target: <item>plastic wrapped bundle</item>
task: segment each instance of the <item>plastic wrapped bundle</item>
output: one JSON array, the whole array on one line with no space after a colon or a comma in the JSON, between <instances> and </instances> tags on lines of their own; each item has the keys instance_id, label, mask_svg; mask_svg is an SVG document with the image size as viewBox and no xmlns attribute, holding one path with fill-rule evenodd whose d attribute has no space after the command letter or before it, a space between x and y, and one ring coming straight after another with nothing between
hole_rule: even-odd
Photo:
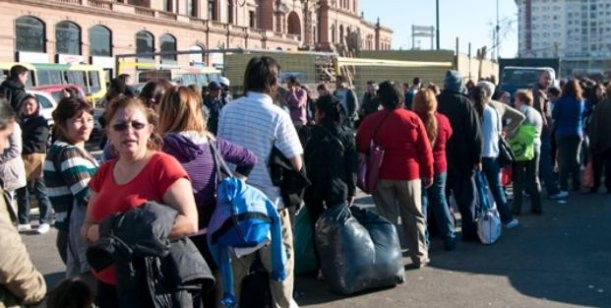
<instances>
[{"instance_id":1,"label":"plastic wrapped bundle","mask_svg":"<svg viewBox=\"0 0 611 308\"><path fill-rule=\"evenodd\" d=\"M392 224L378 215L370 211L353 207L349 209L345 206L336 206L325 211L316 224L316 243L319 252L322 272L334 291L344 294L350 294L371 289L394 286L404 281L404 271L400 246L396 230Z\"/></svg>"}]
</instances>

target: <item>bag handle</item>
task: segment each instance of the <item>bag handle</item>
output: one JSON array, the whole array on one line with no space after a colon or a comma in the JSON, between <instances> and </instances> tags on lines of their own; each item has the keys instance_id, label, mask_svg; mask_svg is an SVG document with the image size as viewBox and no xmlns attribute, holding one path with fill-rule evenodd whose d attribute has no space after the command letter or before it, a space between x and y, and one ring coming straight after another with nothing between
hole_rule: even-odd
<instances>
[{"instance_id":1,"label":"bag handle","mask_svg":"<svg viewBox=\"0 0 611 308\"><path fill-rule=\"evenodd\" d=\"M227 165L225 161L221 156L215 144L215 140L208 138L209 145L216 171L216 175L217 181L215 182L219 183L225 179L234 176L233 173Z\"/></svg>"}]
</instances>

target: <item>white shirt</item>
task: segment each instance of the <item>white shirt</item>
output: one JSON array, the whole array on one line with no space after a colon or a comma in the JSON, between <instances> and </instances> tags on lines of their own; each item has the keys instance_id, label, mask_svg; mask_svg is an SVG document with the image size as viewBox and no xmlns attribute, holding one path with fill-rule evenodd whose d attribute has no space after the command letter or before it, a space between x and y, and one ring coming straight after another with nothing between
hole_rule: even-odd
<instances>
[{"instance_id":1,"label":"white shirt","mask_svg":"<svg viewBox=\"0 0 611 308\"><path fill-rule=\"evenodd\" d=\"M483 113L482 127L483 137L483 146L482 157L493 158L498 157L499 153L498 143L501 130L501 125L498 112L494 108L487 104L486 103Z\"/></svg>"},{"instance_id":2,"label":"white shirt","mask_svg":"<svg viewBox=\"0 0 611 308\"><path fill-rule=\"evenodd\" d=\"M274 145L289 159L303 154L303 149L289 114L274 104L271 97L266 94L255 92L248 92L246 96L236 99L222 109L219 120L218 136L228 141L245 147L255 153L257 160L254 168L248 178L247 183L263 191L272 202L280 209L284 207L278 187L273 186L268 170L267 165L271 151Z\"/></svg>"}]
</instances>

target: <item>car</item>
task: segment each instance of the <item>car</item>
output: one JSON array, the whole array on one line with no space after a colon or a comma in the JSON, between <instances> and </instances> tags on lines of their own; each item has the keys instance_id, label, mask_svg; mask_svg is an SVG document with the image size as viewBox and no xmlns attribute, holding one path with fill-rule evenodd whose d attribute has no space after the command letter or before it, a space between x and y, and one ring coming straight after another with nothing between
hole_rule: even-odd
<instances>
[{"instance_id":1,"label":"car","mask_svg":"<svg viewBox=\"0 0 611 308\"><path fill-rule=\"evenodd\" d=\"M57 102L53 96L50 93L42 91L29 89L25 91L28 93L35 96L39 103L40 109L38 113L46 119L50 127L52 127L54 123L52 116L53 112L57 106Z\"/></svg>"}]
</instances>

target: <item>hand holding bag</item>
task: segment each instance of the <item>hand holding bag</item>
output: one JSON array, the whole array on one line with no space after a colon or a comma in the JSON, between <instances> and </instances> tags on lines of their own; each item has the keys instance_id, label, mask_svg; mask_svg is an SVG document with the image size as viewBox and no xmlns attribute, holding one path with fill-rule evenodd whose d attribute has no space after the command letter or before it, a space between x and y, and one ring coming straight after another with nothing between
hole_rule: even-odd
<instances>
[{"instance_id":1,"label":"hand holding bag","mask_svg":"<svg viewBox=\"0 0 611 308\"><path fill-rule=\"evenodd\" d=\"M384 154L385 151L383 147L376 142L375 139L377 132L380 127L386 119L392 112L388 110L388 112L381 121L373 132L369 145L368 153L359 155L359 167L357 177L357 186L364 192L370 194L374 193L377 189L378 178L380 169L383 162Z\"/></svg>"}]
</instances>

